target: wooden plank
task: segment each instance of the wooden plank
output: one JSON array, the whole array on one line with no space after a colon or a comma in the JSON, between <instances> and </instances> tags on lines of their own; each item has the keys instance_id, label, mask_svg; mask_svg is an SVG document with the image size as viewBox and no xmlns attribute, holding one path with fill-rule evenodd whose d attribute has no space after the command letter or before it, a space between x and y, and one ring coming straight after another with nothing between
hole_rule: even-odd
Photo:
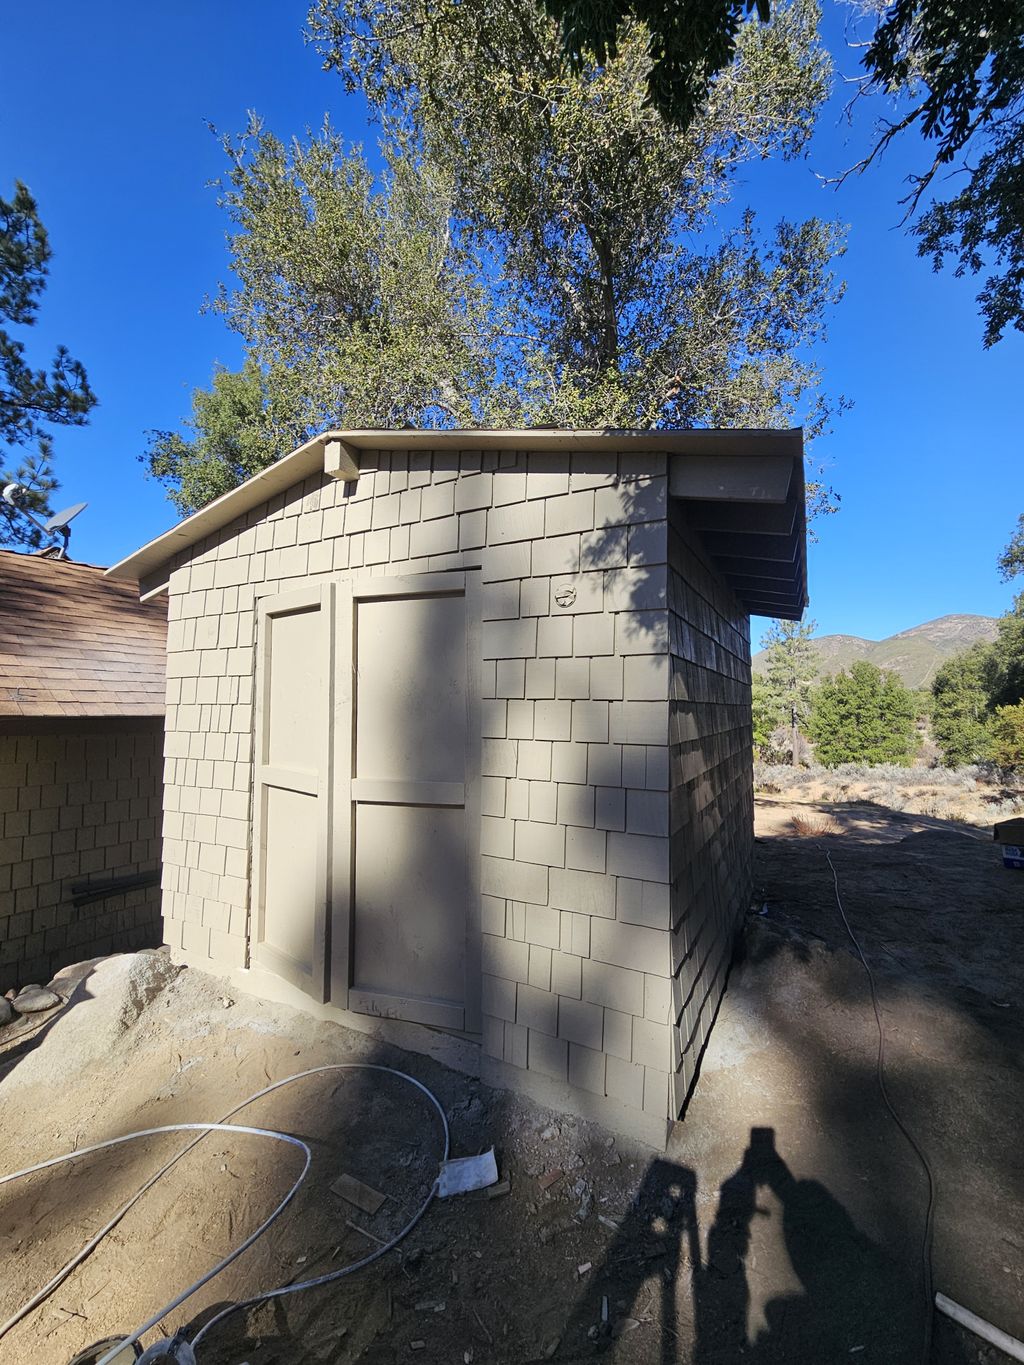
<instances>
[{"instance_id":1,"label":"wooden plank","mask_svg":"<svg viewBox=\"0 0 1024 1365\"><path fill-rule=\"evenodd\" d=\"M386 1200L386 1196L352 1176L345 1173L330 1185L331 1191L368 1215L375 1215Z\"/></svg>"}]
</instances>

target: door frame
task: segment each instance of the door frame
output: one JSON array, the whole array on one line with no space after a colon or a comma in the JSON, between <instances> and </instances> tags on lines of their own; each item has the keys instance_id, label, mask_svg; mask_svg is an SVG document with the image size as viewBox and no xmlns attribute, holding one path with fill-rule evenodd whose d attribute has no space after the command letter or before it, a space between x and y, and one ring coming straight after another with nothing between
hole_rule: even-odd
<instances>
[{"instance_id":1,"label":"door frame","mask_svg":"<svg viewBox=\"0 0 1024 1365\"><path fill-rule=\"evenodd\" d=\"M463 596L465 608L466 690L467 723L464 815L465 822L466 882L464 1020L461 1032L481 1033L480 806L481 794L480 613L480 576L471 569L351 580L337 584L334 641L333 762L329 916L329 1001L340 1008L350 1009L354 889L353 828L354 822L353 775L357 717L353 683L358 605L360 601L431 596ZM423 784L427 803L435 784ZM436 1026L445 1027L443 1011L438 1011ZM367 782L366 796L372 799L372 790Z\"/></svg>"}]
</instances>

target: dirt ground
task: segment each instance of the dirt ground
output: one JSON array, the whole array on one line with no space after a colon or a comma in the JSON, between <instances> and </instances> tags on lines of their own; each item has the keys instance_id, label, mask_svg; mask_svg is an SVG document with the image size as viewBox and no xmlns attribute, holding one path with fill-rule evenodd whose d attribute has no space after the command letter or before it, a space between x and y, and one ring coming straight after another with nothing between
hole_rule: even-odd
<instances>
[{"instance_id":1,"label":"dirt ground","mask_svg":"<svg viewBox=\"0 0 1024 1365\"><path fill-rule=\"evenodd\" d=\"M212 977L173 968L162 953L107 959L63 976L64 1011L0 1031L1 1174L85 1143L160 1124L214 1119L272 1080L331 1062L398 1066L432 1088L450 1116L454 1156L495 1146L508 1194L435 1201L399 1250L349 1279L234 1315L201 1342L199 1365L288 1365L580 1361L690 1365L921 1361L924 1330L921 1245L927 1190L921 1168L880 1101L875 1078L877 1036L865 979L837 912L829 851L847 912L877 977L886 1035L886 1079L892 1099L924 1149L936 1175L934 1287L1024 1338L1024 876L1002 869L996 847L973 829L870 807L812 805L772 797L759 801L756 901L688 1113L663 1155L477 1083L430 1061L289 1010L236 995ZM440 1124L426 1100L400 1079L360 1070L307 1077L247 1107L234 1121L293 1132L312 1146L313 1170L295 1201L260 1242L164 1323L164 1331L205 1320L216 1306L353 1262L405 1224L430 1188L441 1152ZM259 1224L296 1176L299 1155L263 1139L210 1134L157 1185L46 1302L0 1339L0 1362L64 1365L90 1343L133 1328ZM171 1135L138 1142L0 1188L0 1322L10 1316L185 1139ZM937 1319L931 1359L938 1365L994 1364L1001 1357ZM372 1217L343 1201L329 1186L347 1172L388 1196ZM794 836L793 817L809 822L812 833Z\"/></svg>"}]
</instances>

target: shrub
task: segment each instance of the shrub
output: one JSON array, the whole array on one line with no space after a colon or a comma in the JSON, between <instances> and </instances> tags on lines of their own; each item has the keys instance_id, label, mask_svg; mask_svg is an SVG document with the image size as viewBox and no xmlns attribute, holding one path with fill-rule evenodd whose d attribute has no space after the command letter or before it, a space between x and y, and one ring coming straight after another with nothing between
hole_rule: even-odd
<instances>
[{"instance_id":1,"label":"shrub","mask_svg":"<svg viewBox=\"0 0 1024 1365\"><path fill-rule=\"evenodd\" d=\"M1015 705L997 707L991 726L991 741L990 754L995 764L1004 769L1024 769L1024 701Z\"/></svg>"},{"instance_id":2,"label":"shrub","mask_svg":"<svg viewBox=\"0 0 1024 1365\"><path fill-rule=\"evenodd\" d=\"M818 761L830 768L849 762L863 761L871 764L908 762L917 744L915 725L916 708L913 695L893 673L885 672L864 661L857 661L850 669L824 681L815 691L809 729Z\"/></svg>"}]
</instances>

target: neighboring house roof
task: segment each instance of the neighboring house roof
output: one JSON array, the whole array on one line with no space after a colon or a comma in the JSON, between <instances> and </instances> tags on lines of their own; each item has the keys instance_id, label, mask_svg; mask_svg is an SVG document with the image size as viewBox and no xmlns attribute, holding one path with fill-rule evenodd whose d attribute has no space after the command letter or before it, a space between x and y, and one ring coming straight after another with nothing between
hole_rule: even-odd
<instances>
[{"instance_id":1,"label":"neighboring house roof","mask_svg":"<svg viewBox=\"0 0 1024 1365\"><path fill-rule=\"evenodd\" d=\"M106 579L103 567L8 551L0 551L0 717L142 717L163 715L165 691L166 602L140 603L134 586Z\"/></svg>"},{"instance_id":2,"label":"neighboring house roof","mask_svg":"<svg viewBox=\"0 0 1024 1365\"><path fill-rule=\"evenodd\" d=\"M360 451L486 451L663 453L669 457L669 492L688 504L691 523L699 530L720 571L748 613L799 620L807 601L806 552L802 430L690 430L656 431L536 428L493 430L337 430L319 435L187 518L106 571L109 577L139 581L147 595L165 588L172 559L280 493L320 471L348 480L357 479Z\"/></svg>"}]
</instances>

